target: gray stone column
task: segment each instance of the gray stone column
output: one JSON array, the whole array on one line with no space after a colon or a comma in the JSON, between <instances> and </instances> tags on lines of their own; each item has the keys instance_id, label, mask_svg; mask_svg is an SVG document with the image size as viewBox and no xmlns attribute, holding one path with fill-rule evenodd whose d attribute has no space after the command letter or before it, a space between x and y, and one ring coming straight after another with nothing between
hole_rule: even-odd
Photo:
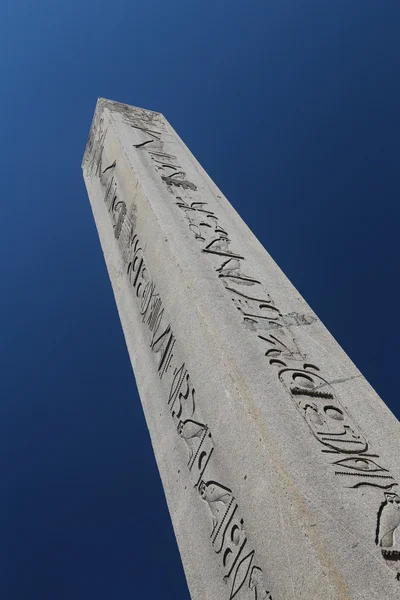
<instances>
[{"instance_id":1,"label":"gray stone column","mask_svg":"<svg viewBox=\"0 0 400 600\"><path fill-rule=\"evenodd\" d=\"M101 99L97 106L83 162L83 171L95 219L192 598L198 600L294 599L299 600L398 600L400 596L400 566L399 423L248 228L161 114Z\"/></svg>"}]
</instances>

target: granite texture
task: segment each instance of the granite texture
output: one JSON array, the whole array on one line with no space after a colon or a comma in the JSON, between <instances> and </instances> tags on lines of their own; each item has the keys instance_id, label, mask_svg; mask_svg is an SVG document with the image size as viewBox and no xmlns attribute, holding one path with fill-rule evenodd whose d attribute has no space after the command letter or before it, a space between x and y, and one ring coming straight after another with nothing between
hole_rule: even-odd
<instances>
[{"instance_id":1,"label":"granite texture","mask_svg":"<svg viewBox=\"0 0 400 600\"><path fill-rule=\"evenodd\" d=\"M99 98L82 166L89 196L133 368L191 594L193 600L305 599L334 600L398 600L400 596L400 514L399 423L232 207L161 114Z\"/></svg>"}]
</instances>

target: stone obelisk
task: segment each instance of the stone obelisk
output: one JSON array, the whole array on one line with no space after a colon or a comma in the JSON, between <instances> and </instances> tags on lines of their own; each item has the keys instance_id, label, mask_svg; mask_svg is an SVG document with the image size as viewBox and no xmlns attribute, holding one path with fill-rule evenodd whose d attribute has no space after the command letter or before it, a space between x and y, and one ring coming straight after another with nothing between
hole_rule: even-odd
<instances>
[{"instance_id":1,"label":"stone obelisk","mask_svg":"<svg viewBox=\"0 0 400 600\"><path fill-rule=\"evenodd\" d=\"M98 101L83 162L84 176L136 380L190 590L193 600L295 600L400 600L400 424L248 228L161 114L102 99Z\"/></svg>"}]
</instances>

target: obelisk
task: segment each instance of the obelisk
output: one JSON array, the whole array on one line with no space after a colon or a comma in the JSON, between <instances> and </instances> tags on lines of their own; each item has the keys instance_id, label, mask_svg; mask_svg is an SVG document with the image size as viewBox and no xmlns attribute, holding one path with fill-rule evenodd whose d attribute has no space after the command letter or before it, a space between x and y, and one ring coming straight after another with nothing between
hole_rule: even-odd
<instances>
[{"instance_id":1,"label":"obelisk","mask_svg":"<svg viewBox=\"0 0 400 600\"><path fill-rule=\"evenodd\" d=\"M193 600L295 600L400 600L400 427L396 419L245 224L161 114L99 98L83 162L83 172L137 384L191 594Z\"/></svg>"}]
</instances>

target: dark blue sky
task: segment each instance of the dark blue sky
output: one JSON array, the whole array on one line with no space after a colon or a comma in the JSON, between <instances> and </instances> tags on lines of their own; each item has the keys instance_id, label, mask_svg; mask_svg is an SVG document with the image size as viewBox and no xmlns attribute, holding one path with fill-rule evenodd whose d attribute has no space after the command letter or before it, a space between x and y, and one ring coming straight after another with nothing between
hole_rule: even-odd
<instances>
[{"instance_id":1,"label":"dark blue sky","mask_svg":"<svg viewBox=\"0 0 400 600\"><path fill-rule=\"evenodd\" d=\"M26 1L3 0L0 21L2 224L0 240L2 259L2 400L0 406L1 481L0 596L6 600L100 600L140 598L188 599L188 593L162 490L81 173L80 163L98 95L163 112L228 198L393 411L400 416L397 382L399 337L399 208L400 4L398 0L201 0Z\"/></svg>"}]
</instances>

